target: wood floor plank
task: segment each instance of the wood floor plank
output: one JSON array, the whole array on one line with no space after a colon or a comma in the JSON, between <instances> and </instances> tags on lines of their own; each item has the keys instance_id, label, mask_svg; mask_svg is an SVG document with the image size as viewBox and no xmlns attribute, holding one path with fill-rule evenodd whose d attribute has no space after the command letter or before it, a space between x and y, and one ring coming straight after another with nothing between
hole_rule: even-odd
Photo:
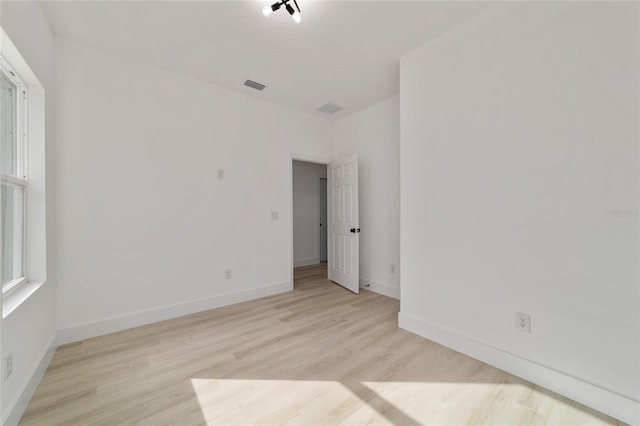
<instances>
[{"instance_id":1,"label":"wood floor plank","mask_svg":"<svg viewBox=\"0 0 640 426\"><path fill-rule=\"evenodd\" d=\"M398 328L397 323L398 301L367 291L355 295L327 280L326 263L295 269L295 291L144 326L63 346L57 351L21 421L20 425L104 425L127 424L154 425L280 425L354 424L521 425L590 425L621 424L616 420L490 366Z\"/></svg>"}]
</instances>

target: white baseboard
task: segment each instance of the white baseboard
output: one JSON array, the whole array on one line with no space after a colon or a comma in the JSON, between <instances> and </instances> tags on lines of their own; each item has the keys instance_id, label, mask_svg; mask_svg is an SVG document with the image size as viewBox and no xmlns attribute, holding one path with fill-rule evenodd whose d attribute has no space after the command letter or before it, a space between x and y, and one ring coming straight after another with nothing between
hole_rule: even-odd
<instances>
[{"instance_id":1,"label":"white baseboard","mask_svg":"<svg viewBox=\"0 0 640 426\"><path fill-rule=\"evenodd\" d=\"M294 260L294 268L313 265L321 263L318 257L313 257L315 258L310 258L304 259Z\"/></svg>"},{"instance_id":2,"label":"white baseboard","mask_svg":"<svg viewBox=\"0 0 640 426\"><path fill-rule=\"evenodd\" d=\"M242 302L293 290L292 282L285 282L216 296L212 297L135 313L67 327L59 329L59 341L61 345L148 324L191 314Z\"/></svg>"},{"instance_id":3,"label":"white baseboard","mask_svg":"<svg viewBox=\"0 0 640 426\"><path fill-rule=\"evenodd\" d=\"M399 327L425 338L438 343L541 386L632 425L640 425L640 402L561 372L518 356L443 327L424 321L400 312L398 316Z\"/></svg>"},{"instance_id":4,"label":"white baseboard","mask_svg":"<svg viewBox=\"0 0 640 426\"><path fill-rule=\"evenodd\" d=\"M360 287L395 299L400 299L400 288L396 286L376 282L365 278L360 278Z\"/></svg>"},{"instance_id":5,"label":"white baseboard","mask_svg":"<svg viewBox=\"0 0 640 426\"><path fill-rule=\"evenodd\" d=\"M33 369L20 388L14 400L10 403L6 412L7 414L3 421L3 426L14 426L18 424L49 365L53 357L58 346L58 335L55 334L46 347L38 363Z\"/></svg>"}]
</instances>

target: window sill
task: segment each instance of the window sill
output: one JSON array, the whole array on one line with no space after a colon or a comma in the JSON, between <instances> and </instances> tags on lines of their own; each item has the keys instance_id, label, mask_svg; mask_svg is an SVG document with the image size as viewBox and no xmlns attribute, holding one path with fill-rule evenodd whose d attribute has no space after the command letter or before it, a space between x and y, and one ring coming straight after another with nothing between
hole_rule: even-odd
<instances>
[{"instance_id":1,"label":"window sill","mask_svg":"<svg viewBox=\"0 0 640 426\"><path fill-rule=\"evenodd\" d=\"M32 283L25 282L8 292L2 295L2 318L5 319L33 294L44 284L44 282Z\"/></svg>"}]
</instances>

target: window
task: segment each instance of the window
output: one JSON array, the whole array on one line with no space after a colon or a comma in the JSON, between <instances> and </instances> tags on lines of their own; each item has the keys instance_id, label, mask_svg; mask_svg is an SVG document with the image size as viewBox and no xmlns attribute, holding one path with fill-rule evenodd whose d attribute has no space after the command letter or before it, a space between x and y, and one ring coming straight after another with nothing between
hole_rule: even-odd
<instances>
[{"instance_id":1,"label":"window","mask_svg":"<svg viewBox=\"0 0 640 426\"><path fill-rule=\"evenodd\" d=\"M10 69L4 59L0 57L0 76L1 82L0 105L0 181L1 189L0 212L0 242L2 253L2 293L9 291L25 281L25 204L27 188L26 157L26 88L15 72Z\"/></svg>"},{"instance_id":2,"label":"window","mask_svg":"<svg viewBox=\"0 0 640 426\"><path fill-rule=\"evenodd\" d=\"M0 27L0 263L2 318L6 318L43 286L47 280L46 196L47 192L45 139L46 133L45 110L45 89L29 65L5 32Z\"/></svg>"}]
</instances>

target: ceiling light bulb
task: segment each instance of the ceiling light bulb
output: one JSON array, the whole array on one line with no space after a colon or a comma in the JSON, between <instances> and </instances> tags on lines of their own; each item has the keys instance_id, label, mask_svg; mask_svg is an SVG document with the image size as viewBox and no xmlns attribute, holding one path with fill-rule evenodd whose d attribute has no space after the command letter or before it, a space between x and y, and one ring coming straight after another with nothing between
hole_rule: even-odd
<instances>
[{"instance_id":1,"label":"ceiling light bulb","mask_svg":"<svg viewBox=\"0 0 640 426\"><path fill-rule=\"evenodd\" d=\"M263 11L264 16L269 16L273 11L271 6L269 5L268 5L264 7L262 11Z\"/></svg>"},{"instance_id":2,"label":"ceiling light bulb","mask_svg":"<svg viewBox=\"0 0 640 426\"><path fill-rule=\"evenodd\" d=\"M301 15L298 13L294 13L292 16L294 22L299 23L301 22Z\"/></svg>"}]
</instances>

